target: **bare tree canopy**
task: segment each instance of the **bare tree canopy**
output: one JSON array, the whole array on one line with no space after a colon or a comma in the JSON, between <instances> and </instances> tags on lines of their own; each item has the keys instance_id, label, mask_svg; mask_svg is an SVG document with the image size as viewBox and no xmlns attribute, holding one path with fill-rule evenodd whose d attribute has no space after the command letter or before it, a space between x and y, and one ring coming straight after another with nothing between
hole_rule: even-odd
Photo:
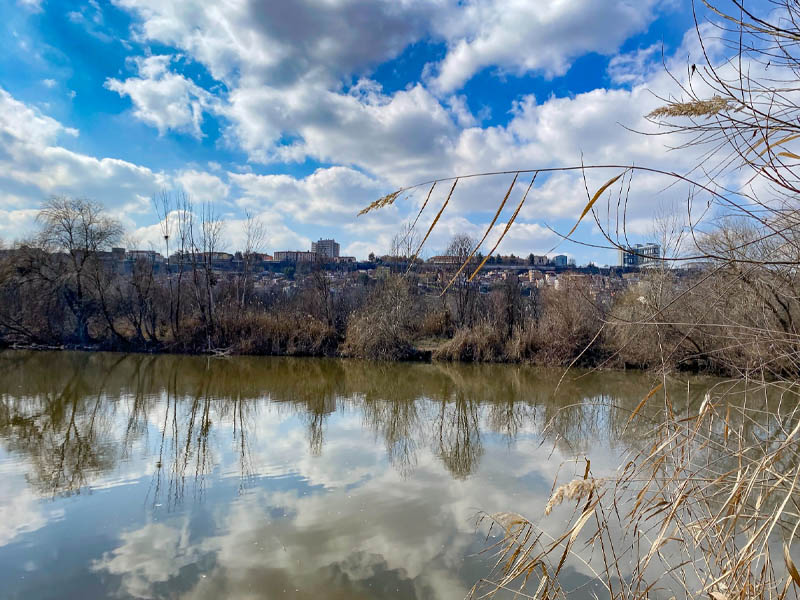
<instances>
[{"instance_id":1,"label":"bare tree canopy","mask_svg":"<svg viewBox=\"0 0 800 600\"><path fill-rule=\"evenodd\" d=\"M39 239L44 246L67 252L83 252L90 253L108 249L121 240L123 230L119 222L105 214L102 205L89 199L60 196L53 196L45 202L37 217L42 226Z\"/></svg>"}]
</instances>

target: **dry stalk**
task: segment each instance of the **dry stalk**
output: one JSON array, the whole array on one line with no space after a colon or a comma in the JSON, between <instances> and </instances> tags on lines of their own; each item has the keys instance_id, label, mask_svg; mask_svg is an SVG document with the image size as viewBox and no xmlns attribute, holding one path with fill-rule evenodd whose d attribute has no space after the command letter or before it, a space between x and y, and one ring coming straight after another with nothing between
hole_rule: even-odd
<instances>
[{"instance_id":1,"label":"dry stalk","mask_svg":"<svg viewBox=\"0 0 800 600\"><path fill-rule=\"evenodd\" d=\"M704 100L694 100L686 102L673 102L652 111L647 116L652 118L673 117L709 117L730 109L732 105L730 100L715 95L712 98Z\"/></svg>"},{"instance_id":2,"label":"dry stalk","mask_svg":"<svg viewBox=\"0 0 800 600\"><path fill-rule=\"evenodd\" d=\"M567 559L584 563L603 585L611 598L643 600L657 593L666 597L732 599L797 597L800 581L791 551L800 523L800 408L794 387L763 382L756 386L740 383L718 393L708 392L694 416L678 416L673 413L666 396L660 423L642 433L651 442L633 455L620 475L603 481L587 476L557 487L543 511L546 517L559 505L570 500L577 503L573 517L560 536L549 540L544 529L525 517L505 513L490 516L506 533L498 548L497 574L472 590L490 595L503 588L538 589L534 597L567 598L574 592L559 585L558 576ZM591 554L591 546L601 552Z\"/></svg>"}]
</instances>

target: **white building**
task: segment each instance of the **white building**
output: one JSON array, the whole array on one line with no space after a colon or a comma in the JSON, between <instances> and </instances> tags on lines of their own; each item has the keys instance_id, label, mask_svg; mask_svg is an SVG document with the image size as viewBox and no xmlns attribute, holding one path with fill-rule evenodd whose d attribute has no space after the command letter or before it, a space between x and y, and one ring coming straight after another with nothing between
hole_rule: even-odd
<instances>
[{"instance_id":1,"label":"white building","mask_svg":"<svg viewBox=\"0 0 800 600\"><path fill-rule=\"evenodd\" d=\"M318 241L312 243L311 251L317 254L321 258L325 258L334 259L340 256L340 245L333 239L321 239Z\"/></svg>"}]
</instances>

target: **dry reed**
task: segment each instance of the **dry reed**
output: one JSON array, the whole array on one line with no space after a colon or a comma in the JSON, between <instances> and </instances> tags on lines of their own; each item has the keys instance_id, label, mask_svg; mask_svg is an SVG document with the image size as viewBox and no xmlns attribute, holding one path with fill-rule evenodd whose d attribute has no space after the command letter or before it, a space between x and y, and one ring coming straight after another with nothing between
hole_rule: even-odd
<instances>
[{"instance_id":1,"label":"dry reed","mask_svg":"<svg viewBox=\"0 0 800 600\"><path fill-rule=\"evenodd\" d=\"M624 462L618 475L603 481L593 478L587 462L585 477L557 487L543 511L546 517L563 501L577 502L569 524L558 537L548 537L547 529L520 515L502 513L486 517L503 529L503 540L493 548L499 551L496 576L480 581L471 595L538 586L532 597L567 598L575 591L564 589L558 578L568 558L581 562L603 586L609 598L641 599L655 596L716 599L797 597L800 581L790 549L800 524L800 495L797 484L800 473L800 411L796 388L784 385L739 383L715 386L692 416L674 415L668 393L664 393L660 422L649 430L634 422L651 442Z\"/></svg>"},{"instance_id":2,"label":"dry reed","mask_svg":"<svg viewBox=\"0 0 800 600\"><path fill-rule=\"evenodd\" d=\"M719 96L715 96L706 100L694 100L686 102L673 102L652 111L647 116L652 118L673 117L707 117L716 115L721 112L729 110L732 106L731 101Z\"/></svg>"}]
</instances>

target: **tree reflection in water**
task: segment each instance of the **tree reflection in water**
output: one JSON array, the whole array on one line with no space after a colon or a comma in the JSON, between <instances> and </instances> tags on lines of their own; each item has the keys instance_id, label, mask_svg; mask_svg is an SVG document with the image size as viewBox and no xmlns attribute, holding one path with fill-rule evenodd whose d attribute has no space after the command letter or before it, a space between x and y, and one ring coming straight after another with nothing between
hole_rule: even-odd
<instances>
[{"instance_id":1,"label":"tree reflection in water","mask_svg":"<svg viewBox=\"0 0 800 600\"><path fill-rule=\"evenodd\" d=\"M587 374L565 379L553 397L562 372L511 366L434 364L378 364L356 361L238 357L231 359L212 359L204 357L65 353L8 352L0 354L0 436L9 450L27 457L30 462L29 482L42 495L75 494L146 446L156 448L149 502L171 506L184 502L189 481L193 499L203 499L207 477L219 465L218 449L225 447L236 450L241 491L261 471L251 455L250 438L258 433L257 422L260 411L275 410L295 414L306 427L310 456L320 456L325 452L326 420L337 411L360 414L363 426L383 442L390 463L406 478L414 472L421 449L429 449L456 479L469 478L479 466L483 452L482 431L502 436L510 443L520 435L542 436L568 453L579 454L595 441L639 447L636 427L625 430L627 418L651 385L648 376L640 374ZM698 402L704 385L700 381L697 393L678 395L687 404ZM216 439L222 422L232 431L232 439Z\"/></svg>"}]
</instances>

